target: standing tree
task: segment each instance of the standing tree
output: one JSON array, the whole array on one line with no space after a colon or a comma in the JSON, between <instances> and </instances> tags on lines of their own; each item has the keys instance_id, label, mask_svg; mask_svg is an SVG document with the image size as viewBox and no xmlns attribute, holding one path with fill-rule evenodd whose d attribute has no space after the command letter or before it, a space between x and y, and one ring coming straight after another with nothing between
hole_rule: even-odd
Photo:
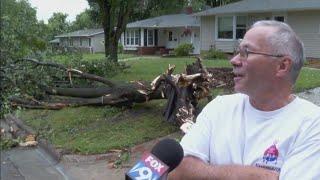
<instances>
[{"instance_id":1,"label":"standing tree","mask_svg":"<svg viewBox=\"0 0 320 180\"><path fill-rule=\"evenodd\" d=\"M98 28L102 26L101 25L98 21L97 22L94 16L92 16L92 10L88 9L86 9L86 10L76 16L76 19L72 24L70 28L72 32L73 31L84 29Z\"/></svg>"},{"instance_id":2,"label":"standing tree","mask_svg":"<svg viewBox=\"0 0 320 180\"><path fill-rule=\"evenodd\" d=\"M105 56L109 58L112 62L117 62L118 58L117 55L118 41L121 35L124 31L129 18L129 16L133 9L134 3L137 1L131 0L88 0L90 6L98 10L101 22L103 26L104 32L105 54Z\"/></svg>"},{"instance_id":3,"label":"standing tree","mask_svg":"<svg viewBox=\"0 0 320 180\"><path fill-rule=\"evenodd\" d=\"M0 48L0 89L1 93L0 98L0 120L10 109L8 103L8 97L12 95L19 95L23 91L28 91L28 84L26 73L31 70L28 70L24 67L18 68L15 63L20 58L43 51L46 47L46 41L42 38L44 34L42 31L46 29L43 23L38 24L36 17L36 10L30 6L27 0L1 0L0 5L1 21L0 19L1 26L0 35L1 39ZM36 88L32 87L29 89L35 90Z\"/></svg>"},{"instance_id":4,"label":"standing tree","mask_svg":"<svg viewBox=\"0 0 320 180\"><path fill-rule=\"evenodd\" d=\"M100 17L100 21L103 26L105 38L105 55L110 58L113 62L117 62L117 51L119 39L124 31L125 31L126 25L129 21L133 21L156 16L167 14L178 13L183 9L187 2L186 0L173 0L169 1L155 0L88 0L91 10L95 11L98 16Z\"/></svg>"},{"instance_id":5,"label":"standing tree","mask_svg":"<svg viewBox=\"0 0 320 180\"><path fill-rule=\"evenodd\" d=\"M48 19L48 26L50 33L50 38L53 39L54 37L54 36L67 32L69 30L69 26L70 26L66 19L68 15L60 12L56 13L52 13L54 14Z\"/></svg>"}]
</instances>

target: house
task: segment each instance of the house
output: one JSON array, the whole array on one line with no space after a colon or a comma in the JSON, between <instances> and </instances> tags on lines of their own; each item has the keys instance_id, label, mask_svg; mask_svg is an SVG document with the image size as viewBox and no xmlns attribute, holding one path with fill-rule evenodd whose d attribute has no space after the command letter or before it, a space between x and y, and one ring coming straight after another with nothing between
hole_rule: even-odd
<instances>
[{"instance_id":1,"label":"house","mask_svg":"<svg viewBox=\"0 0 320 180\"><path fill-rule=\"evenodd\" d=\"M53 45L53 46L63 48L75 48L80 50L84 52L96 53L97 52L103 52L105 51L104 46L104 32L102 28L100 29L90 29L80 30L55 36L56 39L55 39L49 42Z\"/></svg>"},{"instance_id":2,"label":"house","mask_svg":"<svg viewBox=\"0 0 320 180\"><path fill-rule=\"evenodd\" d=\"M185 43L189 43L193 44L194 48L193 54L200 54L200 23L198 18L188 14L174 14L172 15L165 15L161 16L138 21L127 24L125 32L121 36L121 43L126 51L133 51L138 53L136 54L153 54L157 53L162 54L168 53L168 52L176 47L180 44Z\"/></svg>"},{"instance_id":3,"label":"house","mask_svg":"<svg viewBox=\"0 0 320 180\"><path fill-rule=\"evenodd\" d=\"M60 39L56 38L57 39L54 39L50 41L49 42L51 46L52 50L55 50L59 48L60 44Z\"/></svg>"},{"instance_id":4,"label":"house","mask_svg":"<svg viewBox=\"0 0 320 180\"><path fill-rule=\"evenodd\" d=\"M304 43L307 57L320 58L320 0L244 0L238 2L210 9L194 14L196 16L200 18L200 47L201 51L207 51L211 48L219 49L225 52L233 52L238 43L238 39L242 39L246 31L256 20L271 19L285 22L289 24L301 39Z\"/></svg>"}]
</instances>

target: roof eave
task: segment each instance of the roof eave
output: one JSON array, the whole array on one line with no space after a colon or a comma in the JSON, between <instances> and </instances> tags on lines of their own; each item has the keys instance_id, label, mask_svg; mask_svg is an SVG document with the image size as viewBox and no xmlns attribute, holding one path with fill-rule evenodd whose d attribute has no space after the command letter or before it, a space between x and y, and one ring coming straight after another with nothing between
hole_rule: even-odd
<instances>
[{"instance_id":1,"label":"roof eave","mask_svg":"<svg viewBox=\"0 0 320 180\"><path fill-rule=\"evenodd\" d=\"M264 10L249 10L235 11L219 12L202 12L194 14L194 16L200 17L207 16L211 16L224 14L241 13L262 13L276 11L304 11L309 10L307 11L315 10L319 10L320 8L314 7L306 8L292 8L288 9L284 8Z\"/></svg>"}]
</instances>

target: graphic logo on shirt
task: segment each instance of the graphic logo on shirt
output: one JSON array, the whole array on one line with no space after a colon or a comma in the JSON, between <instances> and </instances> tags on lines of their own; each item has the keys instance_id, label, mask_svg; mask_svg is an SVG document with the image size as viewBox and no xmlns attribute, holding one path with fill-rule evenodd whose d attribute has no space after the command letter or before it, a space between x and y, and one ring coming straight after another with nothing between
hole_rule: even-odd
<instances>
[{"instance_id":1,"label":"graphic logo on shirt","mask_svg":"<svg viewBox=\"0 0 320 180\"><path fill-rule=\"evenodd\" d=\"M277 160L279 155L279 152L276 146L276 143L274 143L274 144L270 146L270 147L265 150L263 157L263 162L267 164L270 163L272 163L277 164Z\"/></svg>"},{"instance_id":2,"label":"graphic logo on shirt","mask_svg":"<svg viewBox=\"0 0 320 180\"><path fill-rule=\"evenodd\" d=\"M254 163L256 167L264 168L278 172L282 171L281 170L281 167L283 163L283 161L280 155L277 145L277 141L276 141L264 151L262 158L258 158Z\"/></svg>"}]
</instances>

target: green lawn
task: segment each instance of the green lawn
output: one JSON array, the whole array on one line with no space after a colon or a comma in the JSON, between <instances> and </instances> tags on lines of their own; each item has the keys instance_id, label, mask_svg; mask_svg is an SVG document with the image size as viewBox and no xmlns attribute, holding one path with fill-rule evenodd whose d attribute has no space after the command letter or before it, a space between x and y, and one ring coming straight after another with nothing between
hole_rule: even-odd
<instances>
[{"instance_id":1,"label":"green lawn","mask_svg":"<svg viewBox=\"0 0 320 180\"><path fill-rule=\"evenodd\" d=\"M68 62L70 59L71 58L77 59L81 57L82 55L82 60L89 61L97 60L106 58L105 57L105 54L101 53L89 54L90 53L85 53L81 55L57 55L49 57L48 56L48 60L57 62L65 64L68 64ZM132 54L118 54L118 58L120 62L121 61L130 58L137 57L136 55ZM72 56L74 57L71 57Z\"/></svg>"},{"instance_id":2,"label":"green lawn","mask_svg":"<svg viewBox=\"0 0 320 180\"><path fill-rule=\"evenodd\" d=\"M304 90L311 89L316 87L320 87L320 69L314 69L306 68L302 68L302 70L296 83L295 90L295 92L300 92Z\"/></svg>"},{"instance_id":3,"label":"green lawn","mask_svg":"<svg viewBox=\"0 0 320 180\"><path fill-rule=\"evenodd\" d=\"M40 137L48 139L56 148L61 148L67 150L67 152L83 154L105 153L112 149L119 149L131 147L136 144L142 143L155 138L164 136L177 131L177 127L163 120L161 113L166 101L161 100L157 100L141 105L135 105L132 110L124 110L116 108L106 107L82 107L66 108L58 111L52 110L27 110L17 111L17 116L24 120L26 124L32 127L38 132Z\"/></svg>"},{"instance_id":4,"label":"green lawn","mask_svg":"<svg viewBox=\"0 0 320 180\"><path fill-rule=\"evenodd\" d=\"M115 148L127 148L139 143L177 131L177 127L164 121L162 116L162 112L166 102L165 100L155 100L150 102L141 104L137 104L130 110L125 110L117 108L105 107L87 107L67 108L57 111L51 110L23 110L17 111L17 115L23 119L29 125L39 132L40 136L49 139L56 147L66 149L71 152L75 153L86 154L103 153ZM145 80L149 81L153 80L156 76L165 72L169 64L175 64L176 68L175 73L182 73L185 65L194 62L195 58L168 58L146 57L138 57L133 60L127 61L131 68L122 73L112 77L113 80L120 81ZM320 86L320 70L303 68L295 89L296 92ZM203 63L208 67L231 67L227 60L207 60ZM86 60L95 59L102 55L97 54L88 56ZM224 92L218 89L211 92L216 95ZM203 106L207 103L203 101L199 104Z\"/></svg>"},{"instance_id":5,"label":"green lawn","mask_svg":"<svg viewBox=\"0 0 320 180\"><path fill-rule=\"evenodd\" d=\"M190 58L186 57L180 58L150 58L152 59L142 57L136 60L127 61L126 63L132 67L123 73L119 74L114 77L111 79L124 81L141 80L152 81L155 77L163 73L165 73L168 67L168 64L172 64L176 65L176 69L175 69L174 73L181 73L183 72L186 65L195 62L195 58ZM231 67L228 61L226 60L206 60L205 62L204 60L204 65L210 67Z\"/></svg>"}]
</instances>

